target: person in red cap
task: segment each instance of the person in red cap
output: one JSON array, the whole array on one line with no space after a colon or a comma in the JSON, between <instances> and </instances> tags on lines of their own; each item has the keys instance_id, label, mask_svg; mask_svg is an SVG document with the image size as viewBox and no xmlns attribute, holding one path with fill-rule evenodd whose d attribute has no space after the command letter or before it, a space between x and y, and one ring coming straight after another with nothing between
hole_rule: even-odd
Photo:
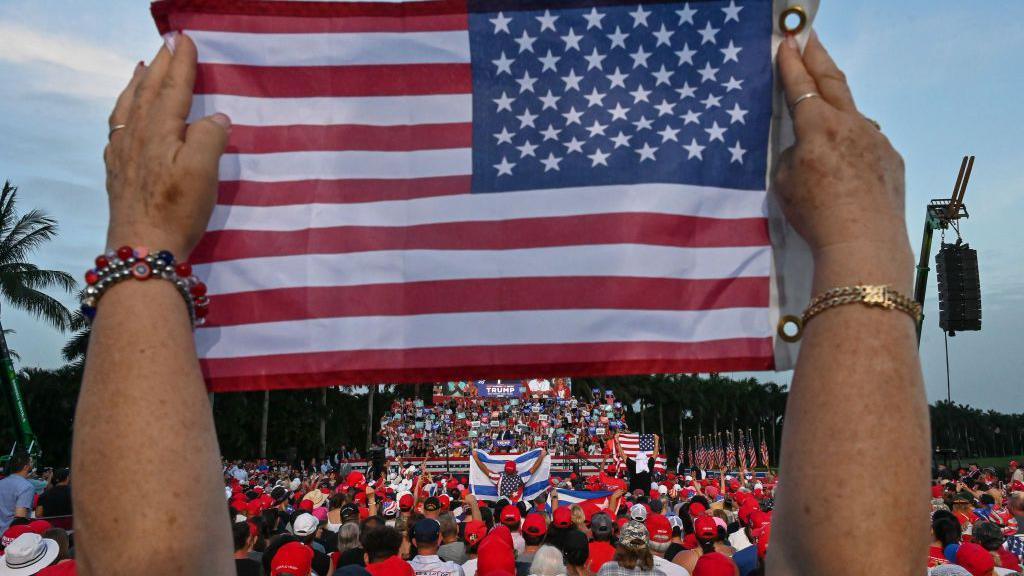
<instances>
[{"instance_id":1,"label":"person in red cap","mask_svg":"<svg viewBox=\"0 0 1024 576\"><path fill-rule=\"evenodd\" d=\"M520 509L514 505L510 504L502 507L499 517L500 523L509 528L515 550L518 554L522 554L525 549L525 541L522 534L520 533L521 513Z\"/></svg>"},{"instance_id":2,"label":"person in red cap","mask_svg":"<svg viewBox=\"0 0 1024 576\"><path fill-rule=\"evenodd\" d=\"M510 532L506 526L498 525L480 542L476 568L476 576L516 576L515 556Z\"/></svg>"},{"instance_id":3,"label":"person in red cap","mask_svg":"<svg viewBox=\"0 0 1024 576\"><path fill-rule=\"evenodd\" d=\"M990 552L986 550L980 545L968 542L960 545L956 553L956 563L968 571L973 576L993 576L995 572L995 560Z\"/></svg>"},{"instance_id":4,"label":"person in red cap","mask_svg":"<svg viewBox=\"0 0 1024 576\"><path fill-rule=\"evenodd\" d=\"M270 576L308 576L312 573L313 549L299 542L290 542L280 547L274 555L270 564Z\"/></svg>"},{"instance_id":5,"label":"person in red cap","mask_svg":"<svg viewBox=\"0 0 1024 576\"><path fill-rule=\"evenodd\" d=\"M735 563L727 556L723 554L715 552L711 552L700 557L696 563L692 576L739 576L739 570Z\"/></svg>"},{"instance_id":6,"label":"person in red cap","mask_svg":"<svg viewBox=\"0 0 1024 576\"><path fill-rule=\"evenodd\" d=\"M714 517L706 514L702 514L694 519L693 525L694 535L698 544L697 548L682 551L676 554L673 563L681 566L691 573L695 570L698 559L703 555L716 551L716 543L720 540L719 525Z\"/></svg>"},{"instance_id":7,"label":"person in red cap","mask_svg":"<svg viewBox=\"0 0 1024 576\"><path fill-rule=\"evenodd\" d=\"M523 521L521 531L524 542L524 551L518 554L516 558L517 569L521 572L524 568L528 571L533 558L537 551L543 544L548 530L546 518L542 514L532 513L527 515Z\"/></svg>"},{"instance_id":8,"label":"person in red cap","mask_svg":"<svg viewBox=\"0 0 1024 576\"><path fill-rule=\"evenodd\" d=\"M505 461L502 472L497 475L489 472L490 468L481 460L479 452L475 449L471 451L471 456L479 470L488 471L486 477L497 489L499 497L505 498L514 503L522 498L526 484L518 471L516 463L511 460ZM547 455L547 450L542 448L527 474L528 477L532 477L543 463Z\"/></svg>"},{"instance_id":9,"label":"person in red cap","mask_svg":"<svg viewBox=\"0 0 1024 576\"><path fill-rule=\"evenodd\" d=\"M672 528L667 518L661 514L652 513L648 515L645 524L649 533L649 545L653 553L659 556L663 557L672 539Z\"/></svg>"}]
</instances>

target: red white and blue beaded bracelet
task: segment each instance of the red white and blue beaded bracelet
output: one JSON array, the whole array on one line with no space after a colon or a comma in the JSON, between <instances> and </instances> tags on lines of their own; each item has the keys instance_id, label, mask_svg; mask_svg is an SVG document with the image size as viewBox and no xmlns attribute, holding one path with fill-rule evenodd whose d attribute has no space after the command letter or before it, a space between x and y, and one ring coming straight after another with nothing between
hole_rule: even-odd
<instances>
[{"instance_id":1,"label":"red white and blue beaded bracelet","mask_svg":"<svg viewBox=\"0 0 1024 576\"><path fill-rule=\"evenodd\" d=\"M162 279L172 282L185 299L193 328L204 323L208 310L209 300L206 294L206 285L193 275L191 265L186 262L176 262L172 253L166 250L152 252L142 247L134 248L123 246L116 250L112 250L98 256L95 261L95 268L88 270L85 274L86 287L81 298L81 312L91 322L95 316L97 303L105 292L113 285L129 279L144 281L151 279Z\"/></svg>"}]
</instances>

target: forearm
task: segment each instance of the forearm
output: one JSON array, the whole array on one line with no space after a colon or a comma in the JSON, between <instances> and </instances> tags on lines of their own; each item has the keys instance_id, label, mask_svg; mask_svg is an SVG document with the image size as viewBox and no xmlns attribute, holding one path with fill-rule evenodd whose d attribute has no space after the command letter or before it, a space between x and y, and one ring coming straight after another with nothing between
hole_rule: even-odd
<instances>
[{"instance_id":1,"label":"forearm","mask_svg":"<svg viewBox=\"0 0 1024 576\"><path fill-rule=\"evenodd\" d=\"M921 496L928 489L928 414L915 338L915 324L905 313L849 304L826 310L807 324L788 400L783 440L776 526L786 537L772 540L773 574L862 574L863 558L871 558L872 565L887 566L887 574L919 574L927 551L927 500ZM874 246L867 250L850 250L840 247L816 256L814 294L831 288L859 284L888 284L905 295L911 292L912 257L906 240L895 239L891 244ZM878 470L885 470L884 490L879 488Z\"/></svg>"},{"instance_id":2,"label":"forearm","mask_svg":"<svg viewBox=\"0 0 1024 576\"><path fill-rule=\"evenodd\" d=\"M169 574L233 574L230 537L219 470L218 448L208 397L200 374L184 299L170 282L155 280L144 282L128 281L110 288L101 301L93 328L76 418L73 456L75 475L74 504L80 573L109 575L154 572ZM139 534L161 546L139 546L137 539L124 537ZM210 517L195 525L191 510L201 511ZM168 463L174 463L173 473L168 473Z\"/></svg>"}]
</instances>

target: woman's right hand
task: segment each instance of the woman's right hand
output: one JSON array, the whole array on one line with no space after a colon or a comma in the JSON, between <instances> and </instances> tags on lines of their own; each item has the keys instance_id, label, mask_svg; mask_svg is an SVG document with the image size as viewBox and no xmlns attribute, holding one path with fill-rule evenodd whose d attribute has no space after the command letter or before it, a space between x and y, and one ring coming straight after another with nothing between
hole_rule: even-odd
<instances>
[{"instance_id":1,"label":"woman's right hand","mask_svg":"<svg viewBox=\"0 0 1024 576\"><path fill-rule=\"evenodd\" d=\"M832 257L856 261L871 258L911 257L904 217L904 166L902 158L882 132L858 111L845 78L813 31L802 56L792 36L778 50L779 71L787 100L790 105L803 95L816 92L819 96L804 99L792 109L796 143L781 154L775 178L776 189L787 219L809 244L817 262Z\"/></svg>"}]
</instances>

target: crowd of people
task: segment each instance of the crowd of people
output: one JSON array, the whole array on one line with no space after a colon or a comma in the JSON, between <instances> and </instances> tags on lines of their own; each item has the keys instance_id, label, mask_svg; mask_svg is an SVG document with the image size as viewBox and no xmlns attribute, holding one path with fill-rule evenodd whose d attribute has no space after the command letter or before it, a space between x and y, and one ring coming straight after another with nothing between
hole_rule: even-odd
<instances>
[{"instance_id":1,"label":"crowd of people","mask_svg":"<svg viewBox=\"0 0 1024 576\"><path fill-rule=\"evenodd\" d=\"M758 478L744 471L735 475L692 470L684 474L656 473L648 490L638 489L612 465L590 476L578 473L551 475L550 488L527 500L520 493L493 502L472 494L466 476L430 473L425 467L395 468L374 479L344 463L326 472L276 461L223 462L224 491L234 539L236 572L240 576L608 576L746 576L762 574L770 540L775 491L782 486L774 476ZM936 575L992 576L1018 573L1024 560L1024 470L1011 461L1006 474L973 465L954 470L939 464L932 487L931 546L924 571ZM55 470L40 496L30 460L23 457L12 462L17 469L0 482L1 574L56 576L76 573L69 532L43 517L59 516L70 497L69 471ZM599 500L559 502L559 488L600 492L611 495Z\"/></svg>"},{"instance_id":2,"label":"crowd of people","mask_svg":"<svg viewBox=\"0 0 1024 576\"><path fill-rule=\"evenodd\" d=\"M624 408L611 391L597 391L590 398L582 399L570 396L548 395L527 395L521 398L497 398L478 396L452 396L430 405L415 399L396 400L381 420L381 433L385 440L387 457L465 457L473 447L497 453L522 453L540 447L555 455L601 455L609 439L619 432L628 431Z\"/></svg>"}]
</instances>

